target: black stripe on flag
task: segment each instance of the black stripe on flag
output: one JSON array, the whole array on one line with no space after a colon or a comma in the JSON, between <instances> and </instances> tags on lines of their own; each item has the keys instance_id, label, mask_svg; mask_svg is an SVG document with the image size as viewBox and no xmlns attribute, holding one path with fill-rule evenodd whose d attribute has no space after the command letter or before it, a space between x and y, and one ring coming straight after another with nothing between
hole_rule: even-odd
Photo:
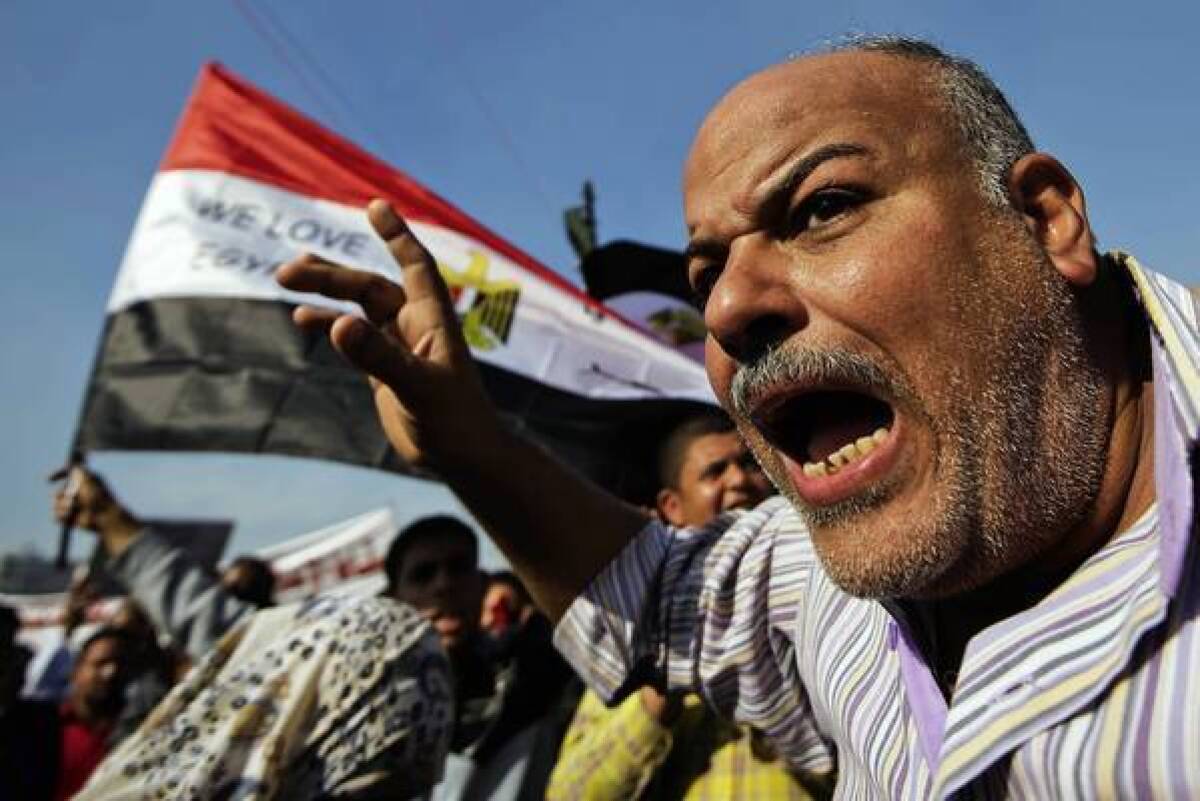
<instances>
[{"instance_id":1,"label":"black stripe on flag","mask_svg":"<svg viewBox=\"0 0 1200 801\"><path fill-rule=\"evenodd\" d=\"M377 421L369 388L364 378L337 355L324 336L298 331L291 321L292 305L273 301L208 297L146 300L109 316L87 394L75 445L82 450L175 450L265 453L319 458L416 475L391 449ZM685 400L594 400L550 387L507 371L480 364L487 390L512 426L534 436L568 464L631 501L650 505L654 488L654 446L681 414L705 407Z\"/></svg>"}]
</instances>

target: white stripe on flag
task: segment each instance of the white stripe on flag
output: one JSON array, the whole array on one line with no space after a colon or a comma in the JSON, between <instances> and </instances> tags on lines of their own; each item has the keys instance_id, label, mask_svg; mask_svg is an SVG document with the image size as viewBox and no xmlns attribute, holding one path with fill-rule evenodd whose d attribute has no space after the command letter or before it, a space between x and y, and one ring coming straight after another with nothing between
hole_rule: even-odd
<instances>
[{"instance_id":1,"label":"white stripe on flag","mask_svg":"<svg viewBox=\"0 0 1200 801\"><path fill-rule=\"evenodd\" d=\"M336 306L325 299L283 291L273 280L273 271L305 250L399 280L398 270L368 225L361 209L291 192L256 181L212 170L171 170L155 175L136 223L107 307L110 314L142 301L170 297L226 297ZM581 302L485 246L448 228L415 222L411 226L458 288L457 304L477 359L585 397L610 399L683 398L712 403L713 395L700 365L613 318L596 314Z\"/></svg>"}]
</instances>

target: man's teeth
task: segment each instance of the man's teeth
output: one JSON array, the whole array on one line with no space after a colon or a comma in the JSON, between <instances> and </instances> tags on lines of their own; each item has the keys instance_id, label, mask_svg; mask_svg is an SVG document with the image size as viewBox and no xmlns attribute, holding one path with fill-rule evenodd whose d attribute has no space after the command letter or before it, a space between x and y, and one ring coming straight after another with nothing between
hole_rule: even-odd
<instances>
[{"instance_id":1,"label":"man's teeth","mask_svg":"<svg viewBox=\"0 0 1200 801\"><path fill-rule=\"evenodd\" d=\"M802 467L804 475L810 477L821 477L835 474L842 468L864 457L885 441L890 433L889 429L881 427L874 431L872 435L860 437L856 441L847 444L820 462L807 462Z\"/></svg>"}]
</instances>

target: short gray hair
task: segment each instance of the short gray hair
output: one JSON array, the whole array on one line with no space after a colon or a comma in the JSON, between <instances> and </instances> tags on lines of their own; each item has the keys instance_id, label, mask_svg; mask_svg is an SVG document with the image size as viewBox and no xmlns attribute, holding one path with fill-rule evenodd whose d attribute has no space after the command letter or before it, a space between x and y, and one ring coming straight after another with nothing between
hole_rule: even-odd
<instances>
[{"instance_id":1,"label":"short gray hair","mask_svg":"<svg viewBox=\"0 0 1200 801\"><path fill-rule=\"evenodd\" d=\"M860 35L849 37L826 48L821 52L877 52L928 64L936 69L940 79L941 101L956 121L958 130L978 169L981 190L986 198L998 206L1011 206L1008 184L1009 172L1016 161L1035 150L1034 143L1017 114L1001 91L984 70L972 61L951 55L927 41L895 35Z\"/></svg>"}]
</instances>

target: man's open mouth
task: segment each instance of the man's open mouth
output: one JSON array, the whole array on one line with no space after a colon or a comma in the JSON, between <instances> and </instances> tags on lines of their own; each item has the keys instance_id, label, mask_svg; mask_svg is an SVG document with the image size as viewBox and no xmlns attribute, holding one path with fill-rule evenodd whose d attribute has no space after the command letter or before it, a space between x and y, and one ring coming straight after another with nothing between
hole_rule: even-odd
<instances>
[{"instance_id":1,"label":"man's open mouth","mask_svg":"<svg viewBox=\"0 0 1200 801\"><path fill-rule=\"evenodd\" d=\"M893 407L889 403L866 392L852 389L806 389L764 400L753 416L754 423L770 443L802 468L803 474L811 478L833 475L863 459L888 439L895 419Z\"/></svg>"}]
</instances>

